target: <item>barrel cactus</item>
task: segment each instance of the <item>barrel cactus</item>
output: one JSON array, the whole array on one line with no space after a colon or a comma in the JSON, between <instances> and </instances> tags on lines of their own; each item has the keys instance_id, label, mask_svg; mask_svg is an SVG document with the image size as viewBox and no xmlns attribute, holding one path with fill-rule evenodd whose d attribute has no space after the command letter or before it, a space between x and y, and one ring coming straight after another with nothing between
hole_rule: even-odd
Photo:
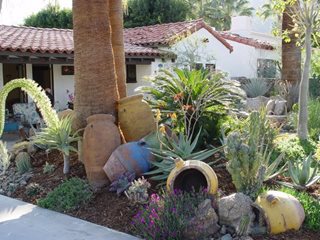
<instances>
[{"instance_id":1,"label":"barrel cactus","mask_svg":"<svg viewBox=\"0 0 320 240\"><path fill-rule=\"evenodd\" d=\"M28 153L26 152L21 152L16 156L15 161L18 172L22 174L31 170L32 166L31 167L30 157Z\"/></svg>"}]
</instances>

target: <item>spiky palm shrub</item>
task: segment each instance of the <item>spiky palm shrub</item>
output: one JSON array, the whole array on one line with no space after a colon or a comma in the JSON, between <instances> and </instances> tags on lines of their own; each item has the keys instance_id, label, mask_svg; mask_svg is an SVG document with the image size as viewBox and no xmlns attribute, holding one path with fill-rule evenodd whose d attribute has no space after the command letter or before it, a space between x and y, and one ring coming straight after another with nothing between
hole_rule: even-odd
<instances>
[{"instance_id":1,"label":"spiky palm shrub","mask_svg":"<svg viewBox=\"0 0 320 240\"><path fill-rule=\"evenodd\" d=\"M210 73L204 70L183 70L175 68L172 72L165 70L150 80L152 84L151 86L146 86L139 88L148 96L147 101L154 110L159 109L164 117L161 121L168 124L171 120L171 125L174 129L184 133L187 137L194 136L202 129L205 137L208 138L215 131L212 128L217 126L217 122L226 115L227 112L235 102L239 101L244 97L244 93L241 89L236 81L229 81L225 79L225 75L221 73ZM172 114L174 114L175 118L171 118Z\"/></svg>"},{"instance_id":2,"label":"spiky palm shrub","mask_svg":"<svg viewBox=\"0 0 320 240\"><path fill-rule=\"evenodd\" d=\"M77 149L70 144L76 142L81 138L78 135L78 131L73 134L72 127L72 117L68 116L68 117L63 118L55 125L49 126L45 128L40 132L36 134L33 140L36 144L45 145L49 149L55 149L61 152L63 156L64 162L64 166L63 173L65 174L69 173L70 167L70 152L77 152Z\"/></svg>"},{"instance_id":3,"label":"spiky palm shrub","mask_svg":"<svg viewBox=\"0 0 320 240\"><path fill-rule=\"evenodd\" d=\"M1 90L0 93L0 137L3 133L4 126L5 120L5 102L8 95L11 91L17 88L20 88L28 94L34 101L40 110L41 113L45 122L49 126L54 126L58 124L59 120L56 111L52 108L51 103L49 99L42 88L33 80L29 79L21 78L23 79L18 79L12 80L5 84Z\"/></svg>"}]
</instances>

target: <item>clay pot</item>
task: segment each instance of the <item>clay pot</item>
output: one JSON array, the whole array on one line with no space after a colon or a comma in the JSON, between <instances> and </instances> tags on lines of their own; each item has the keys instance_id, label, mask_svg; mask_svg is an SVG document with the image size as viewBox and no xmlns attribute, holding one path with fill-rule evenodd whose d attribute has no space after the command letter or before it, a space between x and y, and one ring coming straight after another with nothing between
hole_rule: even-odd
<instances>
[{"instance_id":1,"label":"clay pot","mask_svg":"<svg viewBox=\"0 0 320 240\"><path fill-rule=\"evenodd\" d=\"M87 125L84 131L83 142L82 146L83 152L83 160L85 167L89 183L94 187L98 188L103 186L109 183L108 179L104 171L103 172L103 167L108 159L111 155L114 150L121 144L120 134L118 129L115 123L115 119L112 115L106 114L97 114L91 116L87 118Z\"/></svg>"},{"instance_id":2,"label":"clay pot","mask_svg":"<svg viewBox=\"0 0 320 240\"><path fill-rule=\"evenodd\" d=\"M137 141L153 131L157 130L156 129L156 124L150 106L143 100L143 96L142 94L136 95L123 98L118 101L118 115L120 127L127 142L133 141Z\"/></svg>"},{"instance_id":3,"label":"clay pot","mask_svg":"<svg viewBox=\"0 0 320 240\"><path fill-rule=\"evenodd\" d=\"M207 164L201 161L196 160L192 160L184 161L181 159L175 159L175 167L170 173L167 179L167 192L174 192L175 188L184 191L190 191L194 188L197 192L201 188L206 188L209 194L216 194L218 187L218 180L216 175L213 169Z\"/></svg>"},{"instance_id":4,"label":"clay pot","mask_svg":"<svg viewBox=\"0 0 320 240\"><path fill-rule=\"evenodd\" d=\"M136 176L140 176L146 172L150 169L150 161L155 160L153 155L143 141L137 142L132 142L125 144L119 146L112 154L106 163L103 169L111 182L115 181L117 179L123 174L127 172L134 172Z\"/></svg>"}]
</instances>

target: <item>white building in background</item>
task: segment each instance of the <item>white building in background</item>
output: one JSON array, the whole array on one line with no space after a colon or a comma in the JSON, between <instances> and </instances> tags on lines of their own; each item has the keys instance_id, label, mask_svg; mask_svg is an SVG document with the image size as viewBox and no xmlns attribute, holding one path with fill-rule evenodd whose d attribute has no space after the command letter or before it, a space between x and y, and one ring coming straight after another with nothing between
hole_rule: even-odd
<instances>
[{"instance_id":1,"label":"white building in background","mask_svg":"<svg viewBox=\"0 0 320 240\"><path fill-rule=\"evenodd\" d=\"M277 48L279 41L270 35L255 31L252 18L244 17L235 17L232 22L232 29L227 32L220 32L216 31L201 20L164 24L134 28L124 30L125 49L127 72L127 87L128 95L135 94L134 89L139 86L148 84L144 77L156 74L163 68L171 68L177 65L186 65L186 47L193 44L194 61L197 67L203 67L227 72L231 78L245 77L250 78L263 74L266 67L273 66L274 61L279 59ZM66 108L68 100L67 90L72 93L74 88L73 47L73 30L55 29L47 29L24 27L0 26L0 86L15 78L25 77L33 79L45 88L51 88L58 106L62 109ZM13 103L28 101L27 97L19 90L15 90L8 96L7 106L10 110Z\"/></svg>"}]
</instances>

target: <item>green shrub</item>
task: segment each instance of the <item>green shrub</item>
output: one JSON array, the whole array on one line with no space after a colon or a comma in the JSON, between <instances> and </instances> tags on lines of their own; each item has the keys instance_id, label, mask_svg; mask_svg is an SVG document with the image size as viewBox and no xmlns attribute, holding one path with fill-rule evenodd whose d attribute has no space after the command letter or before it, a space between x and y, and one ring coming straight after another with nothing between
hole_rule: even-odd
<instances>
[{"instance_id":1,"label":"green shrub","mask_svg":"<svg viewBox=\"0 0 320 240\"><path fill-rule=\"evenodd\" d=\"M187 220L194 216L195 211L199 204L209 197L206 191L201 190L198 192L193 191L189 193L187 192L176 191L171 194L165 192L160 195L152 194L148 205L140 209L138 213L134 217L132 222L136 234L140 237L147 240L176 239L183 239L182 233L186 226Z\"/></svg>"},{"instance_id":2,"label":"green shrub","mask_svg":"<svg viewBox=\"0 0 320 240\"><path fill-rule=\"evenodd\" d=\"M307 193L306 192L302 192L292 189L284 187L278 190L292 195L297 198L302 205L304 209L306 217L304 223L304 224L307 228L312 230L319 231L320 229L320 220L319 222L320 216L320 201L311 196Z\"/></svg>"},{"instance_id":3,"label":"green shrub","mask_svg":"<svg viewBox=\"0 0 320 240\"><path fill-rule=\"evenodd\" d=\"M308 105L308 126L309 134L312 139L316 141L318 141L320 137L320 122L319 118L320 114L320 99L312 99L314 100L309 100ZM320 91L319 88L318 91Z\"/></svg>"},{"instance_id":4,"label":"green shrub","mask_svg":"<svg viewBox=\"0 0 320 240\"><path fill-rule=\"evenodd\" d=\"M92 197L93 193L89 186L87 182L81 179L77 178L71 178L63 183L57 187L44 198L38 200L38 205L41 207L50 209L58 211L65 211L75 209L81 205L89 201Z\"/></svg>"},{"instance_id":5,"label":"green shrub","mask_svg":"<svg viewBox=\"0 0 320 240\"><path fill-rule=\"evenodd\" d=\"M294 134L281 134L276 138L274 142L275 150L274 154L273 159L275 159L275 156L279 155L281 153L285 153L284 158L286 162L291 161L296 162L296 161L305 159L306 157L315 152L316 148L316 143L312 140L311 139L307 140L301 140Z\"/></svg>"},{"instance_id":6,"label":"green shrub","mask_svg":"<svg viewBox=\"0 0 320 240\"><path fill-rule=\"evenodd\" d=\"M220 120L227 116L228 110L232 109L235 104L243 99L245 94L236 81L230 81L225 79L225 75L221 73L212 73L202 70L194 70L190 71L186 70L175 69L173 73L167 71L163 71L151 80L152 85L142 87L141 90L148 96L147 101L154 110L159 109L164 117L161 122L168 124L177 131L182 132L188 137L193 136L202 129L202 136L200 136L201 141L211 143L213 139L218 137L220 132L217 126ZM172 115L176 116L173 119Z\"/></svg>"}]
</instances>

